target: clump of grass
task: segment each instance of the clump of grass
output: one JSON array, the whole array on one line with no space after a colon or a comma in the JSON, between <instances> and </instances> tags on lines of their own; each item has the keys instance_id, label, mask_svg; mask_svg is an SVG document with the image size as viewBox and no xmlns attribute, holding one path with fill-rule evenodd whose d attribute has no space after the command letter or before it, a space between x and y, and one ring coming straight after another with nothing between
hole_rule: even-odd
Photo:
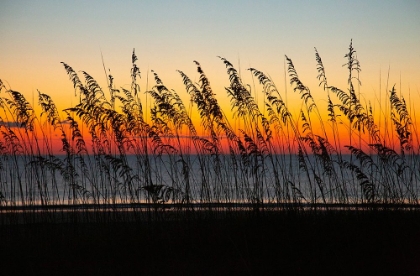
<instances>
[{"instance_id":1,"label":"clump of grass","mask_svg":"<svg viewBox=\"0 0 420 276\"><path fill-rule=\"evenodd\" d=\"M283 94L265 73L255 68L249 68L250 75L256 78L260 86L253 92L251 86L244 83L237 69L225 58L219 57L225 66L228 82L225 91L230 100L232 117L228 117L221 107L201 64L194 60L198 76L198 83L194 83L183 71L178 71L186 91L177 92L167 87L157 73L152 71L155 85L144 92L153 100L145 109L141 99L140 70L134 49L132 55L131 82L130 89L116 88L112 74L107 75L109 96L91 75L83 71L79 74L68 64L62 63L80 102L60 111L48 94L38 92L41 114L37 115L22 93L9 89L0 79L0 132L0 202L2 207L14 210L21 208L47 208L91 206L99 214L106 210L116 211L128 207L137 219L146 214L151 218L165 214L165 208L205 209L215 213L233 208L257 211L273 208L308 208L361 205L382 206L386 204L418 204L419 165L414 137L418 137L411 114L403 96L397 94L394 86L389 92L389 116L394 128L393 138L388 130L382 131L374 119L375 111L369 103L362 102L356 88L362 85L359 76L361 69L352 40L345 56L348 73L347 88L342 89L330 84L320 53L315 47L315 57L319 83L327 98L326 112L322 112L314 94L303 82L292 60L285 56L291 88L300 95L300 109L297 116L293 116ZM61 155L52 150L52 137L58 135L61 141ZM264 96L264 109L260 106L254 97L255 92ZM191 103L188 109L179 93L187 93ZM232 122L240 122L240 128L232 127ZM393 139L399 143L394 145L390 143ZM199 125L192 119L199 118ZM348 144L341 142L344 137Z\"/></svg>"}]
</instances>

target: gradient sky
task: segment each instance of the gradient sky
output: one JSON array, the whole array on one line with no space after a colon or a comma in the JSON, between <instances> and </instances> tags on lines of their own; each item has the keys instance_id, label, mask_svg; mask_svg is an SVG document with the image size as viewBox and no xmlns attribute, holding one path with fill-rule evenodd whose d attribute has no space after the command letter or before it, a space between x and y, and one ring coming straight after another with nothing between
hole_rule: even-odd
<instances>
[{"instance_id":1,"label":"gradient sky","mask_svg":"<svg viewBox=\"0 0 420 276\"><path fill-rule=\"evenodd\" d=\"M250 75L245 69L254 67L270 75L280 88L284 89L284 54L288 55L293 61L302 81L311 88L316 98L322 102L326 95L318 93L316 65L313 46L317 48L322 57L330 84L338 86L346 85L347 77L344 55L352 38L362 68L361 77L362 82L361 93L368 99L376 97L382 80L382 90L386 85L388 68L390 68L389 85L401 82L404 94L408 89L415 94L420 94L420 1L359 1L235 1L189 1L185 0L173 1L46 1L3 0L0 5L0 79L9 84L12 89L20 91L29 98L37 89L53 97L59 107L64 108L77 101L73 88L60 62L64 61L77 70L88 71L105 89L106 80L101 61L102 52L106 68L110 68L117 86L129 87L132 49L136 49L138 64L142 73L142 90L146 90L147 71L152 69L156 71L167 86L184 95L185 91L176 69L182 70L194 80L198 78L193 60L199 61L210 80L213 88L222 101L228 81L224 66L217 56L224 56L239 68L246 83L253 83ZM154 83L150 79L149 88Z\"/></svg>"}]
</instances>

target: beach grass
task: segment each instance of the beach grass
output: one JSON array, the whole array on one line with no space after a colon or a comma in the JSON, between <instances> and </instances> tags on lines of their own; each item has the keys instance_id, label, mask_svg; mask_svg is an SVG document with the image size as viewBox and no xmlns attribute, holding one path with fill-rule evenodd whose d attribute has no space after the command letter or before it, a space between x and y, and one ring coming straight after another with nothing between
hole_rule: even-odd
<instances>
[{"instance_id":1,"label":"beach grass","mask_svg":"<svg viewBox=\"0 0 420 276\"><path fill-rule=\"evenodd\" d=\"M59 111L50 95L37 91L41 113L37 114L23 93L13 90L0 81L0 218L2 270L11 274L34 274L47 271L53 274L228 275L332 274L339 275L416 275L420 270L417 260L420 256L416 247L420 243L419 196L420 173L416 119L404 97L404 91L397 91L395 86L386 90L387 98L375 111L370 102L363 101L358 91L361 69L352 40L345 56L348 79L346 87L340 88L330 84L319 52L315 48L315 59L319 83L327 100L326 110L322 110L310 88L305 85L290 57L285 56L285 64L292 90L300 97L298 113L293 112L284 91L279 90L271 78L255 67L248 70L257 83L253 86L243 83L240 72L225 57L219 57L229 80L225 91L231 103L231 111L223 110L202 65L195 61L197 83L181 70L177 71L190 101L185 103L177 92L167 87L156 72L151 71L155 85L144 92L138 83L142 75L133 49L130 88L117 87L111 74L104 90L88 72L78 72L66 63L62 64L79 99L79 103ZM54 150L54 137L59 137L60 151ZM255 99L256 92L264 98L264 107ZM146 93L150 103L143 104L141 94Z\"/></svg>"}]
</instances>

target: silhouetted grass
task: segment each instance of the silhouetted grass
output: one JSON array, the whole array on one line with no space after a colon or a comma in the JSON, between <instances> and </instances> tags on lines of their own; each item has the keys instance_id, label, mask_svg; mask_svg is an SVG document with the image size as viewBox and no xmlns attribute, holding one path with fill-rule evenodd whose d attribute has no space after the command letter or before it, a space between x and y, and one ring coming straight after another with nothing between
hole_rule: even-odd
<instances>
[{"instance_id":1,"label":"silhouetted grass","mask_svg":"<svg viewBox=\"0 0 420 276\"><path fill-rule=\"evenodd\" d=\"M9 88L0 80L0 252L1 275L38 274L77 275L81 274L188 275L327 275L416 275L420 273L418 246L420 241L418 136L415 113L405 101L403 91L388 90L388 100L375 111L370 103L363 102L358 91L360 67L352 41L345 56L348 73L347 87L341 88L331 85L319 52L315 49L317 77L327 100L326 110L322 111L314 94L300 77L291 58L284 56L290 84L302 101L289 106L285 95L266 73L251 67L249 73L259 84L254 92L242 79L236 68L225 58L219 57L228 77L227 93L231 106L229 113L222 109L201 63L194 61L198 75L196 83L182 71L177 71L186 91L176 92L167 87L157 73L152 71L155 85L142 91L139 82L141 72L133 49L130 88L117 88L112 74L107 76L108 91L104 91L93 77L86 72L79 73L66 63L62 63L80 101L75 105L59 111L50 95L37 91L41 113L37 114L23 94ZM61 154L53 150L53 137L60 137ZM254 95L263 94L264 106L259 105ZM182 102L181 92L190 96L190 104ZM143 104L140 97L144 92L152 102ZM386 121L377 123L374 114L382 114ZM300 105L297 116L290 110Z\"/></svg>"},{"instance_id":2,"label":"silhouetted grass","mask_svg":"<svg viewBox=\"0 0 420 276\"><path fill-rule=\"evenodd\" d=\"M54 212L67 212L69 208L76 212L100 213L110 210L117 212L124 208L130 211L131 219L157 218L168 209L184 212L203 209L216 212L223 210L251 211L299 209L332 208L337 204L341 206L358 206L362 209L389 206L418 206L419 171L417 134L409 108L403 96L394 87L388 92L389 107L374 111L370 103L362 102L356 87L362 85L358 75L361 69L352 41L345 56L348 73L347 87L342 89L331 85L319 52L315 48L315 57L319 83L326 93L328 103L326 113L321 111L313 94L300 77L292 59L285 57L290 84L301 100L298 116L293 115L283 97L283 93L266 74L254 68L248 70L260 85L257 92L265 96L263 109L256 101L249 85L245 84L237 70L226 58L219 57L226 70L228 81L225 91L230 100L232 117L228 117L221 107L201 64L194 60L198 75L198 83L193 82L183 71L178 71L191 102L187 106L177 92L168 88L156 72L152 71L155 85L143 92L138 82L141 75L134 49L132 55L131 82L130 89L116 88L113 75L107 75L107 94L93 77L86 72L77 73L70 65L62 62L80 102L60 112L50 96L38 91L39 101L42 112L38 115L22 93L9 89L1 81L0 168L0 197L2 213L9 213L33 210L37 219L44 213L46 221L55 219ZM385 113L392 125L383 126L375 122L374 112ZM61 137L61 155L52 150L52 138ZM152 102L146 113L139 93L147 93Z\"/></svg>"}]
</instances>

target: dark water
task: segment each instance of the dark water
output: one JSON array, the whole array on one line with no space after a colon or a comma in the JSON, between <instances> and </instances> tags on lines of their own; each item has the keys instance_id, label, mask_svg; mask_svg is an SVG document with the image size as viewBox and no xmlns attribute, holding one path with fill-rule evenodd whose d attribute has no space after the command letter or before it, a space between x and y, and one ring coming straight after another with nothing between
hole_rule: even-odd
<instances>
[{"instance_id":1,"label":"dark water","mask_svg":"<svg viewBox=\"0 0 420 276\"><path fill-rule=\"evenodd\" d=\"M0 172L0 182L1 202L3 206L44 204L49 205L94 203L99 204L156 202L179 203L188 201L194 203L208 203L212 202L227 203L279 203L299 202L304 203L314 202L323 203L356 203L364 201L366 193L360 183L366 179L360 179L356 172L342 167L337 159L327 163L312 156L306 157L304 165L296 155L280 155L262 158L225 155L215 156L188 155L181 157L177 155L153 155L143 156L139 155L96 157L89 155L68 161L64 156L40 159L29 156L3 157ZM418 184L418 170L406 170L401 173L389 171L376 171L371 168L364 168L357 161L353 163L364 171L374 185L376 194L391 197L398 193L401 201L412 202L411 198L416 198L419 193ZM350 156L341 156L342 160L350 162Z\"/></svg>"}]
</instances>

